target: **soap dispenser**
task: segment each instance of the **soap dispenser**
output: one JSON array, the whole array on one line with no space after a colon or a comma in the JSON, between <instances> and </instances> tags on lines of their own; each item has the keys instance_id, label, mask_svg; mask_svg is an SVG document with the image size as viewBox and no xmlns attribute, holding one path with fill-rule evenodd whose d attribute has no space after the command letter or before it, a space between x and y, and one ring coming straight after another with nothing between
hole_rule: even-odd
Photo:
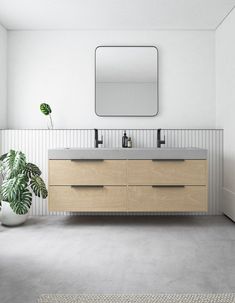
<instances>
[{"instance_id":1,"label":"soap dispenser","mask_svg":"<svg viewBox=\"0 0 235 303\"><path fill-rule=\"evenodd\" d=\"M128 146L128 138L126 134L126 130L125 129L124 134L122 138L122 146L123 148L127 148Z\"/></svg>"},{"instance_id":2,"label":"soap dispenser","mask_svg":"<svg viewBox=\"0 0 235 303\"><path fill-rule=\"evenodd\" d=\"M127 146L128 148L132 148L132 141L130 136L128 139Z\"/></svg>"}]
</instances>

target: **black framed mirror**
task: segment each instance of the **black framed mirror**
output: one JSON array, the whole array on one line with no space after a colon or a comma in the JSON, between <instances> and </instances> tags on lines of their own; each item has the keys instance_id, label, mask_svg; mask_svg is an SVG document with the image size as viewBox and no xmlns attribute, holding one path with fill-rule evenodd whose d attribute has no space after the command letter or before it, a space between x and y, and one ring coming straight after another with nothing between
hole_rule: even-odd
<instances>
[{"instance_id":1,"label":"black framed mirror","mask_svg":"<svg viewBox=\"0 0 235 303\"><path fill-rule=\"evenodd\" d=\"M98 116L118 116L116 117L125 116L132 117L143 116L155 116L158 112L158 49L154 46L98 46L95 51L95 111Z\"/></svg>"}]
</instances>

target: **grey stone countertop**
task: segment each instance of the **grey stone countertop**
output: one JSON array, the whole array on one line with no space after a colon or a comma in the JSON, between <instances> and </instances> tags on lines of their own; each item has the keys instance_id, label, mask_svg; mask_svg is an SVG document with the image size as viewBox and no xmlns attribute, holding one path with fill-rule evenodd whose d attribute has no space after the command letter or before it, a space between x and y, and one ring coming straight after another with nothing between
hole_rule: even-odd
<instances>
[{"instance_id":1,"label":"grey stone countertop","mask_svg":"<svg viewBox=\"0 0 235 303\"><path fill-rule=\"evenodd\" d=\"M190 159L194 160L203 159L207 159L207 150L198 148L115 148L61 148L57 149L48 149L48 158L52 160L60 159L61 160L94 160L125 159L142 160L146 159L155 160L185 160Z\"/></svg>"}]
</instances>

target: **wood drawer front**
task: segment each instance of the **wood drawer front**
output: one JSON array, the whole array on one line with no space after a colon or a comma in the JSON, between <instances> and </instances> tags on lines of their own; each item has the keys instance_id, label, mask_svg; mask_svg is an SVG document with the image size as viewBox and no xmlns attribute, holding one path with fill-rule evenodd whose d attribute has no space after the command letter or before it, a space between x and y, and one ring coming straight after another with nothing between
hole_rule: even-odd
<instances>
[{"instance_id":1,"label":"wood drawer front","mask_svg":"<svg viewBox=\"0 0 235 303\"><path fill-rule=\"evenodd\" d=\"M142 211L177 212L207 212L207 186L196 186L174 187L163 187L141 186L128 186L127 207L128 211Z\"/></svg>"},{"instance_id":2,"label":"wood drawer front","mask_svg":"<svg viewBox=\"0 0 235 303\"><path fill-rule=\"evenodd\" d=\"M49 199L49 210L52 211L102 211L102 212L109 211L126 211L126 197L127 193L126 186L115 186L93 187L87 187L83 186L79 187L63 186L50 186Z\"/></svg>"},{"instance_id":3,"label":"wood drawer front","mask_svg":"<svg viewBox=\"0 0 235 303\"><path fill-rule=\"evenodd\" d=\"M84 160L80 161L62 160L49 160L49 184L52 185L126 185L126 160L112 160L96 161Z\"/></svg>"},{"instance_id":4,"label":"wood drawer front","mask_svg":"<svg viewBox=\"0 0 235 303\"><path fill-rule=\"evenodd\" d=\"M163 161L141 160L128 160L128 184L139 185L166 184L199 185L207 185L207 160L200 160L168 161Z\"/></svg>"}]
</instances>

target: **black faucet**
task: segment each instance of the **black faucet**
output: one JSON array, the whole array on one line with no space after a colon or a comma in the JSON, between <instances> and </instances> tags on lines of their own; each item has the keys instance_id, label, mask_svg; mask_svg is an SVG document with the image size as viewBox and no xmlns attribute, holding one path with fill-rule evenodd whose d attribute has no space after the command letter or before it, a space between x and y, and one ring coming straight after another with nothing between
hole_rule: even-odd
<instances>
[{"instance_id":1,"label":"black faucet","mask_svg":"<svg viewBox=\"0 0 235 303\"><path fill-rule=\"evenodd\" d=\"M101 140L98 139L98 129L94 129L95 133L95 148L98 148L99 146L99 144L103 144L103 136L101 136Z\"/></svg>"},{"instance_id":2,"label":"black faucet","mask_svg":"<svg viewBox=\"0 0 235 303\"><path fill-rule=\"evenodd\" d=\"M164 140L161 140L161 129L159 129L161 128L157 129L157 147L160 148L161 148L161 144L165 144L165 137L164 135Z\"/></svg>"}]
</instances>

